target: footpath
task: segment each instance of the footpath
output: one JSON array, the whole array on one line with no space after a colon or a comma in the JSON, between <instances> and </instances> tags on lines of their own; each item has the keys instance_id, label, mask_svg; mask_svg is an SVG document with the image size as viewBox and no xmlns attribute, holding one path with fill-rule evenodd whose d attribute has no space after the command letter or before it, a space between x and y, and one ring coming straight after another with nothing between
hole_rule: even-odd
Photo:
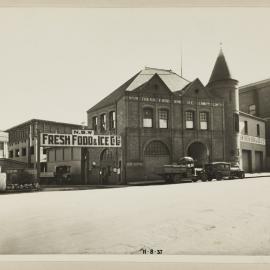
<instances>
[{"instance_id":1,"label":"footpath","mask_svg":"<svg viewBox=\"0 0 270 270\"><path fill-rule=\"evenodd\" d=\"M259 173L247 173L245 174L245 178L253 178L266 177L270 177L270 172L263 172Z\"/></svg>"}]
</instances>

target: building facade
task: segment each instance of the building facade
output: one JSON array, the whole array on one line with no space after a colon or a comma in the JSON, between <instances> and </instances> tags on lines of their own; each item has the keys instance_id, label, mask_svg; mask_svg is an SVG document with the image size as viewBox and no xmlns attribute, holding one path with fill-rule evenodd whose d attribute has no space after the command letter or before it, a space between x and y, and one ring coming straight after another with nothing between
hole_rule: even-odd
<instances>
[{"instance_id":1,"label":"building facade","mask_svg":"<svg viewBox=\"0 0 270 270\"><path fill-rule=\"evenodd\" d=\"M252 172L260 172L266 170L266 147L265 120L242 112L240 112L240 150L241 148L240 155L241 155L240 162L241 167L247 172L251 173Z\"/></svg>"},{"instance_id":2,"label":"building facade","mask_svg":"<svg viewBox=\"0 0 270 270\"><path fill-rule=\"evenodd\" d=\"M65 123L35 119L31 120L23 123L11 128L6 131L9 135L8 151L9 159L27 164L27 168L37 169L38 154L37 147L38 143L37 141L38 133L44 132L53 133L72 133L72 129L81 129L83 126L79 125ZM40 157L41 171L45 173L48 169L47 151L57 151L54 149L46 149L41 147L40 152Z\"/></svg>"},{"instance_id":3,"label":"building facade","mask_svg":"<svg viewBox=\"0 0 270 270\"><path fill-rule=\"evenodd\" d=\"M270 78L265 80L246 85L239 88L240 110L245 113L249 114L257 118L264 120L265 124L265 131L266 153L266 160L265 169L270 171L270 111L269 107L270 101ZM256 127L255 130L256 133Z\"/></svg>"},{"instance_id":4,"label":"building facade","mask_svg":"<svg viewBox=\"0 0 270 270\"><path fill-rule=\"evenodd\" d=\"M6 132L0 131L0 158L8 158L8 133Z\"/></svg>"},{"instance_id":5,"label":"building facade","mask_svg":"<svg viewBox=\"0 0 270 270\"><path fill-rule=\"evenodd\" d=\"M238 83L231 75L222 50L218 56L208 84L204 86L198 78L190 82L170 70L147 68L141 71L93 107L88 110L88 128L92 129L99 134L117 134L122 136L122 147L118 149L101 148L97 149L88 149L89 155L89 166L90 170L89 179L90 183L128 183L134 181L145 181L159 178L155 173L155 168L170 163L176 163L183 156L192 156L196 162L196 166L201 166L208 161L219 161L240 162L239 101Z\"/></svg>"}]
</instances>

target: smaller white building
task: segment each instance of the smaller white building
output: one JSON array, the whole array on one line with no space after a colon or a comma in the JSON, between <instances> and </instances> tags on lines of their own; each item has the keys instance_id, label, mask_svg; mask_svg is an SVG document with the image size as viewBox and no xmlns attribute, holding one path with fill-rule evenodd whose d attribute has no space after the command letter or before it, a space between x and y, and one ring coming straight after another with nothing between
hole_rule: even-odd
<instances>
[{"instance_id":1,"label":"smaller white building","mask_svg":"<svg viewBox=\"0 0 270 270\"><path fill-rule=\"evenodd\" d=\"M242 167L245 171L250 173L255 172L261 172L266 170L266 133L265 120L246 113L240 112L240 139L241 151L240 156L241 154L241 163Z\"/></svg>"},{"instance_id":2,"label":"smaller white building","mask_svg":"<svg viewBox=\"0 0 270 270\"><path fill-rule=\"evenodd\" d=\"M7 132L0 131L0 158L8 158L8 146L9 136Z\"/></svg>"}]
</instances>

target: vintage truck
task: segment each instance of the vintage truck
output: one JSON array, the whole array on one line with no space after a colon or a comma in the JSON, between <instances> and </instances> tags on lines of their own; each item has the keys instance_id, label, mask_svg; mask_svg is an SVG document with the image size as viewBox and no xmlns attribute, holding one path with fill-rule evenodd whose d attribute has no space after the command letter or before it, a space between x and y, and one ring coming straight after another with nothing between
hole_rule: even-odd
<instances>
[{"instance_id":1,"label":"vintage truck","mask_svg":"<svg viewBox=\"0 0 270 270\"><path fill-rule=\"evenodd\" d=\"M158 167L155 171L157 175L161 176L167 183L174 183L188 181L197 181L199 178L199 173L201 169L199 168L195 168L194 165L194 161L192 157L182 157L177 164L163 165L162 167Z\"/></svg>"},{"instance_id":2,"label":"vintage truck","mask_svg":"<svg viewBox=\"0 0 270 270\"><path fill-rule=\"evenodd\" d=\"M161 166L163 167L156 168L156 173L164 179L169 183L174 183L187 181L191 181L195 182L199 180L203 181L203 182L207 181L211 181L214 179L218 180L239 178L241 179L245 178L245 172L240 168L238 164L232 164L228 162L213 162L205 164L203 168L195 168L193 158L189 157L184 157L179 160L178 164L167 165Z\"/></svg>"},{"instance_id":3,"label":"vintage truck","mask_svg":"<svg viewBox=\"0 0 270 270\"><path fill-rule=\"evenodd\" d=\"M72 179L71 170L71 166L65 165L61 165L56 167L54 172L41 172L40 175L40 179L42 184L61 184L59 185L66 184L70 184Z\"/></svg>"}]
</instances>

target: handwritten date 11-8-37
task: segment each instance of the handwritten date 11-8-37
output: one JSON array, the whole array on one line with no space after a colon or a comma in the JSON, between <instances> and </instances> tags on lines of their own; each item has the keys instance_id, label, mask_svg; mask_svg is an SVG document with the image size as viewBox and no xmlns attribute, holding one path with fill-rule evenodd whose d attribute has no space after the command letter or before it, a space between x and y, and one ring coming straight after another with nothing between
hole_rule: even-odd
<instances>
[{"instance_id":1,"label":"handwritten date 11-8-37","mask_svg":"<svg viewBox=\"0 0 270 270\"><path fill-rule=\"evenodd\" d=\"M141 252L143 254L155 254L160 255L164 252L163 251L162 249L144 249L146 248L143 249L142 247Z\"/></svg>"}]
</instances>

